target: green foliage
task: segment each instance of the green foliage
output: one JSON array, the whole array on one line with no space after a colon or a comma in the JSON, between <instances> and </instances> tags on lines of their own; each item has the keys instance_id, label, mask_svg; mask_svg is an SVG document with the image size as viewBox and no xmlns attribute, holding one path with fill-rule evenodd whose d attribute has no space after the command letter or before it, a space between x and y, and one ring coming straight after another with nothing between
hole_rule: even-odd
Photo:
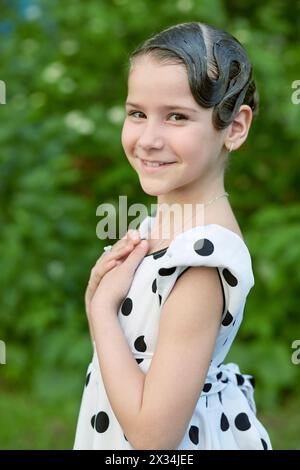
<instances>
[{"instance_id":1,"label":"green foliage","mask_svg":"<svg viewBox=\"0 0 300 470\"><path fill-rule=\"evenodd\" d=\"M83 296L90 269L108 241L96 238L96 207L103 202L118 203L118 195L127 195L130 202L156 202L141 192L137 176L127 162L120 141L124 100L126 96L126 71L128 55L146 37L175 23L195 20L214 24L234 34L246 47L252 60L261 102L260 113L243 148L232 154L226 182L232 206L238 218L252 255L255 283L246 306L244 322L230 357L241 364L241 369L258 377L257 404L262 408L281 406L287 398L300 399L296 386L300 368L291 363L292 341L300 338L297 303L300 273L299 226L299 127L300 107L291 103L292 82L300 78L299 34L300 20L299 3L276 0L261 2L253 0L244 3L231 0L166 0L159 2L152 0L92 0L65 2L42 0L22 18L16 7L22 5L19 1L1 2L1 17L7 26L6 34L0 27L1 78L7 85L6 105L0 105L0 163L1 233L0 338L7 344L7 364L0 369L0 384L3 389L26 389L32 396L49 404L73 395L79 400L91 350L84 310Z\"/></svg>"}]
</instances>

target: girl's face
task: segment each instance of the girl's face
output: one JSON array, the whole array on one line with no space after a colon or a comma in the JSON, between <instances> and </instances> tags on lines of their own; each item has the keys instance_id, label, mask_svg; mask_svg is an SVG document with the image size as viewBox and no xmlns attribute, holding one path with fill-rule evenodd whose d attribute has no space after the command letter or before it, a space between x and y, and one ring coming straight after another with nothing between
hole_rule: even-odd
<instances>
[{"instance_id":1,"label":"girl's face","mask_svg":"<svg viewBox=\"0 0 300 470\"><path fill-rule=\"evenodd\" d=\"M122 144L130 164L138 174L141 185L146 194L160 196L159 202L167 202L196 199L211 193L211 190L218 189L218 182L223 178L224 148L225 131L217 131L212 125L212 109L206 109L197 104L192 95L189 87L187 74L184 66L179 64L161 63L150 56L143 56L136 59L130 71L128 81L128 94L126 104L126 116L122 132ZM170 163L158 168L146 168L142 160Z\"/></svg>"}]
</instances>

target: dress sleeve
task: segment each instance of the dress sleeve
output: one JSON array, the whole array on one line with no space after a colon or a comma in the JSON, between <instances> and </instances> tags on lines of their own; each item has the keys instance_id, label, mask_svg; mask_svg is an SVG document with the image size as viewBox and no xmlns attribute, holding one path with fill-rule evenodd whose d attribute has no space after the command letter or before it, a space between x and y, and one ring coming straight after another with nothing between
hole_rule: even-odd
<instances>
[{"instance_id":1,"label":"dress sleeve","mask_svg":"<svg viewBox=\"0 0 300 470\"><path fill-rule=\"evenodd\" d=\"M222 314L222 327L227 329L235 320L239 312L243 311L246 298L251 288L254 284L251 259L248 249L243 240L235 233L221 226L214 224L193 228L181 234L174 239L165 253L163 257L163 263L158 271L156 280L157 284L157 294L159 297L159 302L162 307L177 280L189 267L197 266L217 267L223 292L224 306Z\"/></svg>"}]
</instances>

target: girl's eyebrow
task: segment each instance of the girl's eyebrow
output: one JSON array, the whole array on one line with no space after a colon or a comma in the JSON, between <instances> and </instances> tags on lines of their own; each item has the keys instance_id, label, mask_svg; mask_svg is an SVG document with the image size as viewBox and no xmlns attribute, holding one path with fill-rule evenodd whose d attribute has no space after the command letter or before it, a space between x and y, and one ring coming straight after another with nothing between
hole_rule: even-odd
<instances>
[{"instance_id":1,"label":"girl's eyebrow","mask_svg":"<svg viewBox=\"0 0 300 470\"><path fill-rule=\"evenodd\" d=\"M169 110L172 109L178 109L185 110L190 112L197 113L197 110L192 108L187 107L180 105L176 105L176 104L174 105L167 105L161 106L161 109ZM131 106L137 108L143 108L139 104L130 102L126 102L126 106Z\"/></svg>"}]
</instances>

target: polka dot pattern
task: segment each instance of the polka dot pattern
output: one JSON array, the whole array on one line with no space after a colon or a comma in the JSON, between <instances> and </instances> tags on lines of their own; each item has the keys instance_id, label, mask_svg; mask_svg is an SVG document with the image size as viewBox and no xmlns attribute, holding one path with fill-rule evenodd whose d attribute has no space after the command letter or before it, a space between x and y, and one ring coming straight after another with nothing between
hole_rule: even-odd
<instances>
[{"instance_id":1,"label":"polka dot pattern","mask_svg":"<svg viewBox=\"0 0 300 470\"><path fill-rule=\"evenodd\" d=\"M198 227L190 231L191 238L179 237L172 242L170 246L146 256L136 273L131 286L119 309L119 320L137 365L142 365L142 371L148 372L154 352L159 330L159 323L163 304L181 276L192 266L207 266L217 269L223 297L223 308L219 334L210 363L210 368L206 377L192 416L182 440L182 449L230 449L235 446L240 449L248 448L249 442L257 449L268 450L271 446L268 436L261 426L254 433L252 428L256 425L257 419L252 412L250 382L254 387L254 379L229 366L235 365L223 363L241 320L247 288L251 282L251 268L245 251L241 249L241 238L231 236L229 231L212 224L202 229ZM93 359L92 365L88 370L85 383L86 387L83 397L83 408L80 419L76 444L78 449L89 441L91 448L104 449L130 449L131 445L113 413L97 361ZM257 434L257 442L252 441Z\"/></svg>"},{"instance_id":2,"label":"polka dot pattern","mask_svg":"<svg viewBox=\"0 0 300 470\"><path fill-rule=\"evenodd\" d=\"M133 302L131 298L129 297L127 297L123 302L121 308L121 312L124 316L128 316L132 311L133 306Z\"/></svg>"},{"instance_id":3,"label":"polka dot pattern","mask_svg":"<svg viewBox=\"0 0 300 470\"><path fill-rule=\"evenodd\" d=\"M98 413L96 414L98 415L93 415L91 419L91 424L94 429L99 433L103 433L108 430L109 424L109 418L106 412L102 411Z\"/></svg>"},{"instance_id":4,"label":"polka dot pattern","mask_svg":"<svg viewBox=\"0 0 300 470\"><path fill-rule=\"evenodd\" d=\"M165 249L163 249L160 251L154 254L153 255L153 259L155 260L161 258L166 253L167 249L166 247Z\"/></svg>"},{"instance_id":5,"label":"polka dot pattern","mask_svg":"<svg viewBox=\"0 0 300 470\"><path fill-rule=\"evenodd\" d=\"M91 424L93 429L95 426L95 421L96 415L93 415L91 419Z\"/></svg>"},{"instance_id":6,"label":"polka dot pattern","mask_svg":"<svg viewBox=\"0 0 300 470\"><path fill-rule=\"evenodd\" d=\"M243 385L245 381L244 377L240 374L234 374L236 375L237 383L238 386L242 386Z\"/></svg>"},{"instance_id":7,"label":"polka dot pattern","mask_svg":"<svg viewBox=\"0 0 300 470\"><path fill-rule=\"evenodd\" d=\"M193 425L189 428L189 437L190 439L193 444L198 445L199 441L199 428L197 426Z\"/></svg>"},{"instance_id":8,"label":"polka dot pattern","mask_svg":"<svg viewBox=\"0 0 300 470\"><path fill-rule=\"evenodd\" d=\"M253 388L255 388L255 378L253 377L252 376L249 380Z\"/></svg>"},{"instance_id":9,"label":"polka dot pattern","mask_svg":"<svg viewBox=\"0 0 300 470\"><path fill-rule=\"evenodd\" d=\"M222 322L223 327L224 326L228 326L232 323L233 319L233 318L232 314L228 311L227 311L225 316Z\"/></svg>"},{"instance_id":10,"label":"polka dot pattern","mask_svg":"<svg viewBox=\"0 0 300 470\"><path fill-rule=\"evenodd\" d=\"M223 412L221 416L220 427L223 432L226 432L229 428L229 423L227 418L225 414Z\"/></svg>"},{"instance_id":11,"label":"polka dot pattern","mask_svg":"<svg viewBox=\"0 0 300 470\"><path fill-rule=\"evenodd\" d=\"M261 438L261 442L264 450L268 450L268 448L267 444L265 440Z\"/></svg>"},{"instance_id":12,"label":"polka dot pattern","mask_svg":"<svg viewBox=\"0 0 300 470\"><path fill-rule=\"evenodd\" d=\"M214 251L214 247L213 243L209 240L204 238L196 241L193 247L196 253L201 256L210 256Z\"/></svg>"},{"instance_id":13,"label":"polka dot pattern","mask_svg":"<svg viewBox=\"0 0 300 470\"><path fill-rule=\"evenodd\" d=\"M203 392L206 393L207 393L211 390L212 386L212 384L210 383L206 383L203 388Z\"/></svg>"},{"instance_id":14,"label":"polka dot pattern","mask_svg":"<svg viewBox=\"0 0 300 470\"><path fill-rule=\"evenodd\" d=\"M89 372L86 377L86 381L85 384L87 388L88 385L90 380L91 372Z\"/></svg>"},{"instance_id":15,"label":"polka dot pattern","mask_svg":"<svg viewBox=\"0 0 300 470\"><path fill-rule=\"evenodd\" d=\"M158 272L160 276L170 276L175 273L176 269L176 267L172 267L174 268L164 268L158 269L160 270Z\"/></svg>"},{"instance_id":16,"label":"polka dot pattern","mask_svg":"<svg viewBox=\"0 0 300 470\"><path fill-rule=\"evenodd\" d=\"M234 287L238 285L238 281L236 277L226 268L224 269L223 270L223 275L227 283L232 287Z\"/></svg>"},{"instance_id":17,"label":"polka dot pattern","mask_svg":"<svg viewBox=\"0 0 300 470\"><path fill-rule=\"evenodd\" d=\"M145 341L144 336L140 336L135 340L134 345L135 349L140 352L145 352L147 348Z\"/></svg>"},{"instance_id":18,"label":"polka dot pattern","mask_svg":"<svg viewBox=\"0 0 300 470\"><path fill-rule=\"evenodd\" d=\"M234 422L237 429L241 431L245 431L249 429L251 426L248 415L247 414L242 412L237 415Z\"/></svg>"}]
</instances>

